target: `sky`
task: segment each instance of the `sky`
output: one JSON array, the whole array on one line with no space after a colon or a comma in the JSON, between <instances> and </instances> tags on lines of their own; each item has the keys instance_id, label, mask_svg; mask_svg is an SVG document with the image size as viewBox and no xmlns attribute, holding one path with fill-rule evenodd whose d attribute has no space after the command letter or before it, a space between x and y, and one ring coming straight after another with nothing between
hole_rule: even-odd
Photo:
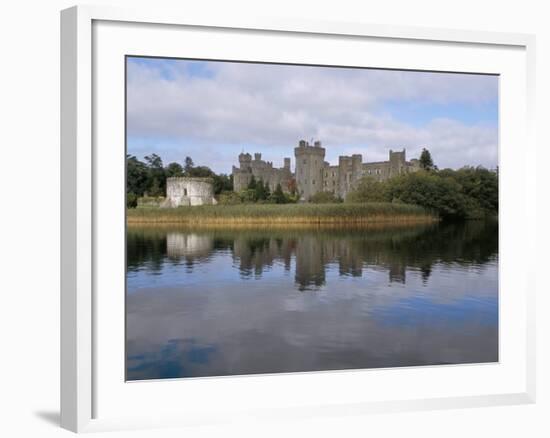
<instances>
[{"instance_id":1,"label":"sky","mask_svg":"<svg viewBox=\"0 0 550 438\"><path fill-rule=\"evenodd\" d=\"M127 152L140 158L153 153L159 154L165 164L176 161L182 164L189 155L196 165L208 166L218 173L231 173L232 165L238 165L238 154L242 152L259 153L276 167L283 167L283 157L290 157L294 170L294 149L300 139L320 140L326 149L326 161L336 165L340 155L362 154L364 162L388 160L389 149L407 151L407 159L418 158L422 148L428 148L438 168L458 168L467 165L495 168L498 163L498 76L485 75L351 68L186 60L175 59L128 57L127 62Z\"/></svg>"}]
</instances>

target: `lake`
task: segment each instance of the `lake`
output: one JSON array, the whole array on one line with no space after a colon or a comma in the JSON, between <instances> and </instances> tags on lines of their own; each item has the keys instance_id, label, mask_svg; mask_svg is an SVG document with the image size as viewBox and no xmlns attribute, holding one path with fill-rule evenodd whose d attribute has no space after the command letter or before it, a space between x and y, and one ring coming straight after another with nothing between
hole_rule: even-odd
<instances>
[{"instance_id":1,"label":"lake","mask_svg":"<svg viewBox=\"0 0 550 438\"><path fill-rule=\"evenodd\" d=\"M352 228L243 228L127 227L126 345L127 380L133 380L410 366L496 362L498 358L498 222L471 221L464 223L401 227L387 226Z\"/></svg>"}]
</instances>

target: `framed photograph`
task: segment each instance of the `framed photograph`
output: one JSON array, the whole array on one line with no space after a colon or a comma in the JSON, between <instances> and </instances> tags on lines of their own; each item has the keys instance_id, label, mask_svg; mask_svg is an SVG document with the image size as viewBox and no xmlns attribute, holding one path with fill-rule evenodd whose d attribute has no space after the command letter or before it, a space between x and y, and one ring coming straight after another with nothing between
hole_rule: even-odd
<instances>
[{"instance_id":1,"label":"framed photograph","mask_svg":"<svg viewBox=\"0 0 550 438\"><path fill-rule=\"evenodd\" d=\"M78 6L61 12L62 156L61 426L77 432L211 423L229 421L527 403L535 401L533 271L527 258L536 240L535 218L526 206L535 204L535 147L532 131L534 84L534 36L379 25L247 18L229 22L222 17Z\"/></svg>"}]
</instances>

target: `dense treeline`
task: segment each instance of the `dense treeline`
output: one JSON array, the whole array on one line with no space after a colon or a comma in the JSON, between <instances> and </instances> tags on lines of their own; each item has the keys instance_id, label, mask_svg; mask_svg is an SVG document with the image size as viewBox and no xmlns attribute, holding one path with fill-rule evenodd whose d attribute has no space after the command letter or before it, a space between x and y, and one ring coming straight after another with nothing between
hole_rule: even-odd
<instances>
[{"instance_id":1,"label":"dense treeline","mask_svg":"<svg viewBox=\"0 0 550 438\"><path fill-rule=\"evenodd\" d=\"M127 179L126 183L127 197L127 207L136 207L138 197L149 196L154 197L165 196L166 184L167 177L207 177L212 178L214 185L214 193L217 195L225 191L233 191L233 180L231 175L221 174L217 174L208 167L204 166L196 166L190 157L186 157L184 166L176 162L170 163L164 167L161 157L156 154L152 154L145 157L143 162L133 155L127 155Z\"/></svg>"},{"instance_id":2,"label":"dense treeline","mask_svg":"<svg viewBox=\"0 0 550 438\"><path fill-rule=\"evenodd\" d=\"M498 172L479 167L464 167L458 170L447 169L439 170L435 169L400 175L385 181L381 182L368 177L363 178L357 188L347 196L346 202L400 202L417 205L435 211L444 219L465 219L482 218L496 215L498 211Z\"/></svg>"}]
</instances>

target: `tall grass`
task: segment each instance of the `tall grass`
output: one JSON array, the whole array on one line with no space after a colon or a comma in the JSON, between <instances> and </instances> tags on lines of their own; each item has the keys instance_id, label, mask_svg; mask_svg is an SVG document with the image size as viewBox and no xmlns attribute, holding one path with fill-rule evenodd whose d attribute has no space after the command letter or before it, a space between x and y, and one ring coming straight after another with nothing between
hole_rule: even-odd
<instances>
[{"instance_id":1,"label":"tall grass","mask_svg":"<svg viewBox=\"0 0 550 438\"><path fill-rule=\"evenodd\" d=\"M406 204L388 203L378 203L344 204L250 204L183 207L172 209L128 209L127 214L128 223L176 223L195 225L220 224L232 225L247 224L358 224L388 222L411 223L426 223L438 221L437 215L420 207Z\"/></svg>"}]
</instances>

